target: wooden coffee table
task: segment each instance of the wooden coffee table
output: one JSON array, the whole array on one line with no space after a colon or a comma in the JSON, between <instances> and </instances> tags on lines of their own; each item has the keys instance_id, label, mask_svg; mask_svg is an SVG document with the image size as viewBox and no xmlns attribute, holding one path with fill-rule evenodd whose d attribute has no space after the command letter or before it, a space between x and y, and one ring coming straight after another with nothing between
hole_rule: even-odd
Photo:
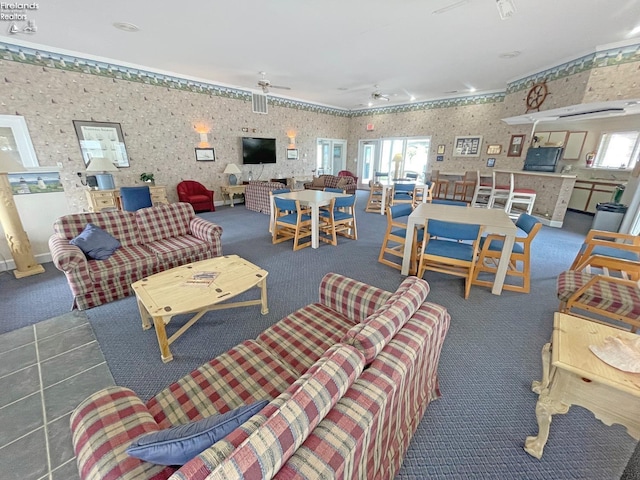
<instances>
[{"instance_id":1,"label":"wooden coffee table","mask_svg":"<svg viewBox=\"0 0 640 480\"><path fill-rule=\"evenodd\" d=\"M540 395L535 409L540 433L526 438L524 450L535 458L541 458L548 437L552 415L566 413L572 405L582 406L590 411L606 425L620 424L626 427L629 434L636 440L640 439L640 374L624 372L607 364L589 350L589 345L602 345L606 336L637 338L636 334L567 314L555 313L552 342L545 345L542 352L543 379L532 383L532 390Z\"/></svg>"},{"instance_id":2,"label":"wooden coffee table","mask_svg":"<svg viewBox=\"0 0 640 480\"><path fill-rule=\"evenodd\" d=\"M133 283L132 287L136 295L143 329L150 329L152 321L155 328L163 362L170 362L173 358L169 346L208 311L256 305L261 305L261 314L268 314L266 277L269 273L236 255L229 255L191 263L152 275ZM197 313L168 339L164 328L174 316L188 313ZM261 294L260 299L228 303L223 303L254 287L260 288Z\"/></svg>"}]
</instances>

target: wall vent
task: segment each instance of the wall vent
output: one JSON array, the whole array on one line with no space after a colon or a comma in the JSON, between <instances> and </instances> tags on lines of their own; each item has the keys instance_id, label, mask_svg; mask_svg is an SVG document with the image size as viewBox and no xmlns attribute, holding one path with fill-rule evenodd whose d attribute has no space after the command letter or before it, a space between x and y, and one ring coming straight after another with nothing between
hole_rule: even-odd
<instances>
[{"instance_id":1,"label":"wall vent","mask_svg":"<svg viewBox=\"0 0 640 480\"><path fill-rule=\"evenodd\" d=\"M268 113L267 102L267 95L252 93L252 105L254 113L266 114Z\"/></svg>"}]
</instances>

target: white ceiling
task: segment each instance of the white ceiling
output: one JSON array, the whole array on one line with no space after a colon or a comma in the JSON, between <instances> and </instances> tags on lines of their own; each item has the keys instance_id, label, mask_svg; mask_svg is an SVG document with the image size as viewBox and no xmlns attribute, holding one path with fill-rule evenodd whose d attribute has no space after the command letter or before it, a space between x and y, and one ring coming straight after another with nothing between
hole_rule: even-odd
<instances>
[{"instance_id":1,"label":"white ceiling","mask_svg":"<svg viewBox=\"0 0 640 480\"><path fill-rule=\"evenodd\" d=\"M507 82L595 51L596 47L622 41L632 43L628 33L640 23L640 0L514 0L517 11L509 20L501 20L494 0L270 0L252 0L205 2L182 2L162 0L121 0L99 1L57 0L53 2L40 2L38 11L27 12L38 28L35 34L1 35L0 40L12 43L34 44L105 60L109 59L154 70L257 91L258 71L265 71L272 84L289 86L292 90L272 90L271 94L348 109L365 108L377 86L380 92L389 95L390 102L375 101L373 106L408 103L412 94L419 101L466 95L473 86L480 93L505 90ZM112 27L114 22L131 22L141 29L133 34ZM514 58L504 59L499 55L515 51L522 53ZM458 2L462 5L436 15L438 10Z\"/></svg>"}]
</instances>

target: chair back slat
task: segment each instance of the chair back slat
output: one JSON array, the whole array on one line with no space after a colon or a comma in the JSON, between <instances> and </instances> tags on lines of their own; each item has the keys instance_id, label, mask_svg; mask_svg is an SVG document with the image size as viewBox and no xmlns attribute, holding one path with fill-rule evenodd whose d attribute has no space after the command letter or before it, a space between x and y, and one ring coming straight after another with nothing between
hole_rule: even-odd
<instances>
[{"instance_id":1,"label":"chair back slat","mask_svg":"<svg viewBox=\"0 0 640 480\"><path fill-rule=\"evenodd\" d=\"M297 208L296 201L291 199L285 199L277 197L274 197L274 202L276 206L279 210L292 211L297 211Z\"/></svg>"},{"instance_id":2,"label":"chair back slat","mask_svg":"<svg viewBox=\"0 0 640 480\"><path fill-rule=\"evenodd\" d=\"M476 240L479 234L480 229L480 225L463 224L432 219L428 219L426 228L428 233L434 236L458 240Z\"/></svg>"},{"instance_id":3,"label":"chair back slat","mask_svg":"<svg viewBox=\"0 0 640 480\"><path fill-rule=\"evenodd\" d=\"M334 207L336 208L340 208L349 207L355 204L355 199L356 199L355 195L350 195L348 196L335 198Z\"/></svg>"}]
</instances>

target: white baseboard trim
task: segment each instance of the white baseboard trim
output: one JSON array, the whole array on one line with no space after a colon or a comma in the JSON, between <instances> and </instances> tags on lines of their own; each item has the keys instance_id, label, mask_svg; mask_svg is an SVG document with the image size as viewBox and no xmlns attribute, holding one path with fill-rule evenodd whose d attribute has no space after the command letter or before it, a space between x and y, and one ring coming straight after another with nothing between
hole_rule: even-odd
<instances>
[{"instance_id":1,"label":"white baseboard trim","mask_svg":"<svg viewBox=\"0 0 640 480\"><path fill-rule=\"evenodd\" d=\"M0 272L7 271L13 271L16 267L14 260L12 258L4 259L0 265ZM51 252L44 253L35 255L35 259L39 264L51 262L52 261Z\"/></svg>"},{"instance_id":2,"label":"white baseboard trim","mask_svg":"<svg viewBox=\"0 0 640 480\"><path fill-rule=\"evenodd\" d=\"M541 221L542 224L548 226L556 228L562 228L563 222L564 221L553 221L546 217L537 215L532 215L536 218Z\"/></svg>"}]
</instances>

